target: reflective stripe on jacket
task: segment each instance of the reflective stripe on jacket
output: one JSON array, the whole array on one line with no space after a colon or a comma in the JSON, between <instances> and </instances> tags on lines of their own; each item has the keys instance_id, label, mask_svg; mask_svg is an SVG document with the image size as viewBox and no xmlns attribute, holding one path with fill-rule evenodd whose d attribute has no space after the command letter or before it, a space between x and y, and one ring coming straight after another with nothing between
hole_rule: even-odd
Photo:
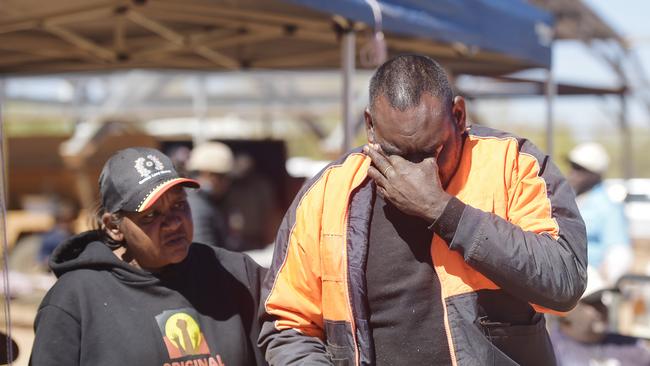
<instances>
[{"instance_id":1,"label":"reflective stripe on jacket","mask_svg":"<svg viewBox=\"0 0 650 366\"><path fill-rule=\"evenodd\" d=\"M527 140L485 127L474 126L465 140L460 164L446 191L466 204L456 230L451 233L435 233L431 247L433 262L440 281L446 333L453 365L547 365L555 362L541 312L563 312L572 309L584 290L586 282L586 241L584 224L577 210L573 192L554 164ZM366 294L365 263L368 247L369 222L374 194L374 185L366 176L371 160L358 149L327 167L302 188L287 213L277 236L273 262L264 286L265 311L260 342L271 365L306 364L371 365L374 359Z\"/></svg>"}]
</instances>

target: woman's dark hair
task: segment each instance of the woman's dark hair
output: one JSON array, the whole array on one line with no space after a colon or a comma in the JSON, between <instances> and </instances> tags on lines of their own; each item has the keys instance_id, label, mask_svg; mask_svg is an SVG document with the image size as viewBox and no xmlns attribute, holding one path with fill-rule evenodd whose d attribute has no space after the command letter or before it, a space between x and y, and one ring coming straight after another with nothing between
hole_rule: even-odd
<instances>
[{"instance_id":1,"label":"woman's dark hair","mask_svg":"<svg viewBox=\"0 0 650 366\"><path fill-rule=\"evenodd\" d=\"M123 240L121 241L117 241L110 237L106 232L106 228L104 224L102 219L104 215L107 211L106 210L99 201L95 205L93 218L92 227L98 233L100 237L102 242L112 250L114 250L120 247L125 247L127 243ZM111 222L115 225L119 225L122 219L122 215L119 212L110 214Z\"/></svg>"}]
</instances>

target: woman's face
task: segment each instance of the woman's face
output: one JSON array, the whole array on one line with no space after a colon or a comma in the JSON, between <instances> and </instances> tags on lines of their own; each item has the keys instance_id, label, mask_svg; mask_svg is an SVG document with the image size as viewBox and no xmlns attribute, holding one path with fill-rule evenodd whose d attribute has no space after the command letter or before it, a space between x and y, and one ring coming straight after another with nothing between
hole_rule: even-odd
<instances>
[{"instance_id":1,"label":"woman's face","mask_svg":"<svg viewBox=\"0 0 650 366\"><path fill-rule=\"evenodd\" d=\"M141 268L149 270L156 270L170 264L181 262L187 255L193 236L193 226L190 208L186 198L186 194L181 186L175 186L166 192L147 210L143 212L125 212L119 226L119 230L122 234L126 244L125 258L133 258Z\"/></svg>"}]
</instances>

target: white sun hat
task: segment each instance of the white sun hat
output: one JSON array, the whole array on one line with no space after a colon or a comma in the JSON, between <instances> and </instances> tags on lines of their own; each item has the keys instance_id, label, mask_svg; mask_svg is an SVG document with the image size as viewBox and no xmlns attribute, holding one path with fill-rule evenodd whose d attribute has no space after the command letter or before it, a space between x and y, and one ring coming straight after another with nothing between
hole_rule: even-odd
<instances>
[{"instance_id":1,"label":"white sun hat","mask_svg":"<svg viewBox=\"0 0 650 366\"><path fill-rule=\"evenodd\" d=\"M232 171L234 158L230 148L225 144L218 142L208 142L196 145L191 152L190 157L187 163L186 168L191 171L200 171L223 174L229 173Z\"/></svg>"},{"instance_id":2,"label":"white sun hat","mask_svg":"<svg viewBox=\"0 0 650 366\"><path fill-rule=\"evenodd\" d=\"M594 173L601 174L605 173L608 167L610 159L606 151L600 144L592 142L579 144L569 152L569 161L578 165Z\"/></svg>"}]
</instances>

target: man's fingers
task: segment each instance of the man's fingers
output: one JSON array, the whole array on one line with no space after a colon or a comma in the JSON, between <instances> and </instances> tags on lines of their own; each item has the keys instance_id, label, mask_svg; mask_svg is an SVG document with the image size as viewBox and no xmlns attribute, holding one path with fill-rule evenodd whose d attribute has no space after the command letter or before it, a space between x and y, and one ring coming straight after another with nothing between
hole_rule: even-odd
<instances>
[{"instance_id":1,"label":"man's fingers","mask_svg":"<svg viewBox=\"0 0 650 366\"><path fill-rule=\"evenodd\" d=\"M407 161L407 160L402 157L398 155L390 155L387 159L393 167L394 166L398 166L398 164L401 164Z\"/></svg>"},{"instance_id":2,"label":"man's fingers","mask_svg":"<svg viewBox=\"0 0 650 366\"><path fill-rule=\"evenodd\" d=\"M364 152L371 158L373 164L377 169L379 171L383 174L389 173L391 169L393 169L391 164L387 158L376 148L375 148L370 145L366 145L364 148Z\"/></svg>"},{"instance_id":3,"label":"man's fingers","mask_svg":"<svg viewBox=\"0 0 650 366\"><path fill-rule=\"evenodd\" d=\"M373 166L370 166L368 170L368 176L374 180L376 184L380 187L386 187L388 183L387 179L383 174L378 171L378 169Z\"/></svg>"}]
</instances>

